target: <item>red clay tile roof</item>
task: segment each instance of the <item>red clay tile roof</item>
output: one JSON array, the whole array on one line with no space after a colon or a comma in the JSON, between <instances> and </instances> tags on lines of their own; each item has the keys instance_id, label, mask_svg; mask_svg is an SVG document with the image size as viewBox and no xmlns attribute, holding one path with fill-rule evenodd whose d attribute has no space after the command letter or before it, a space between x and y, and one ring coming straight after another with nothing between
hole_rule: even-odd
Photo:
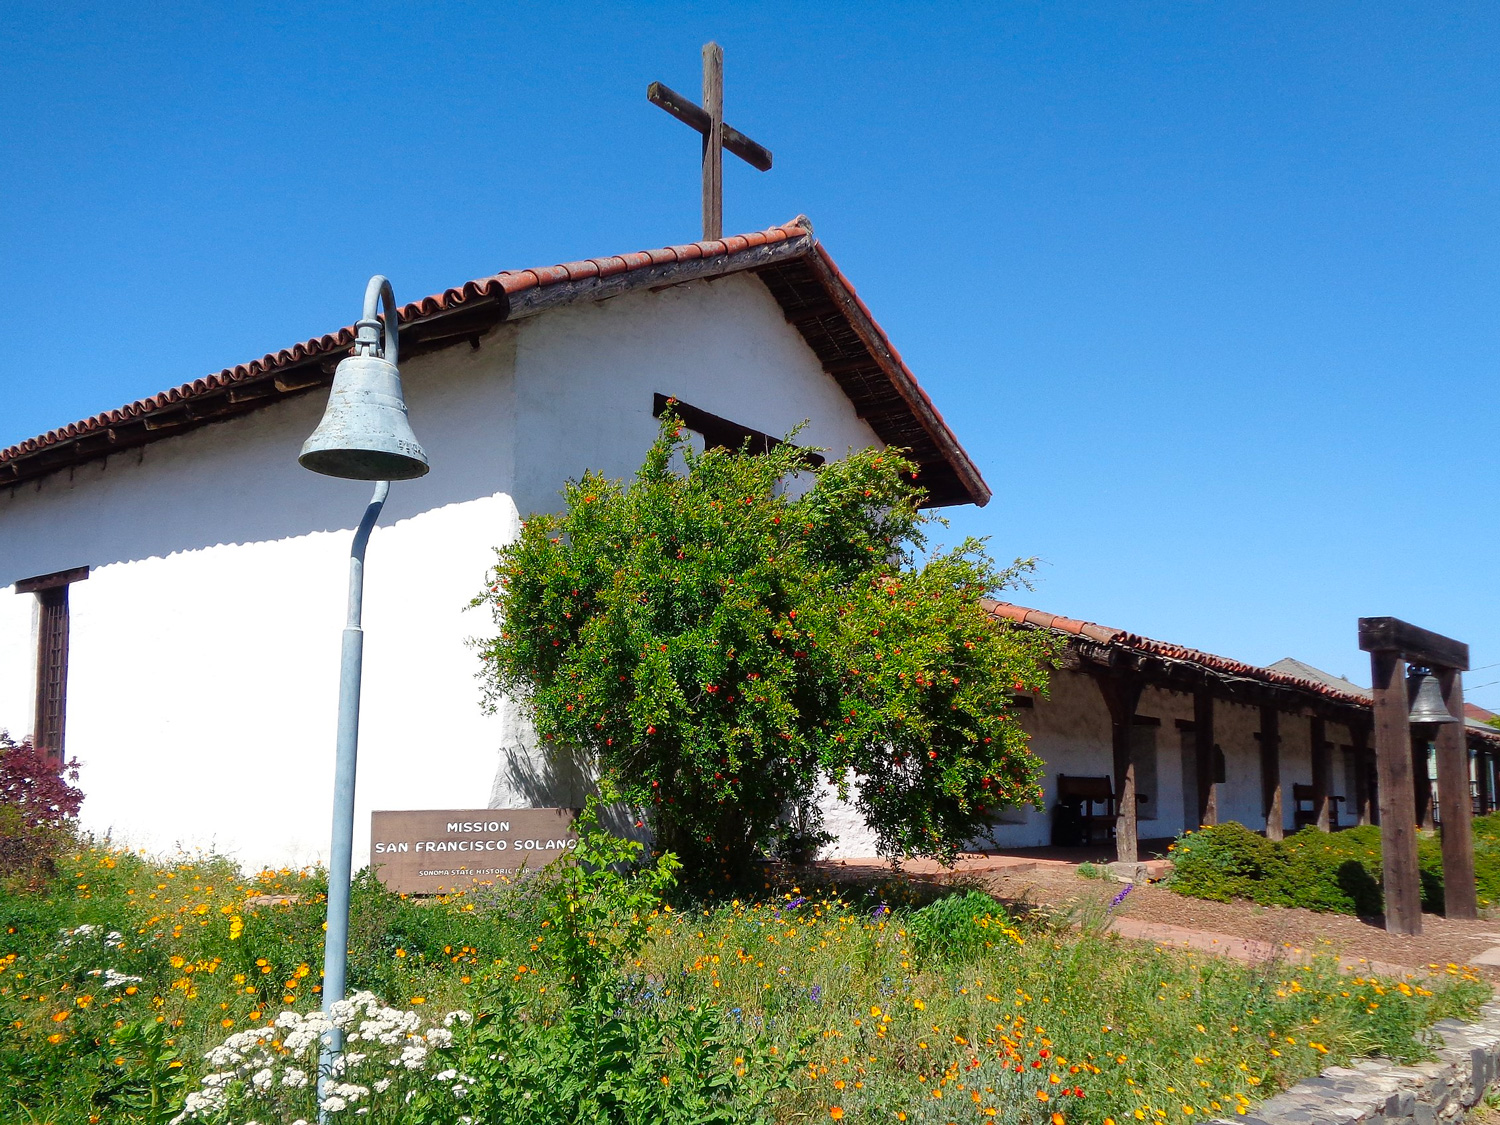
<instances>
[{"instance_id":1,"label":"red clay tile roof","mask_svg":"<svg viewBox=\"0 0 1500 1125\"><path fill-rule=\"evenodd\" d=\"M760 232L542 268L503 271L400 307L403 358L476 337L501 322L575 301L596 300L635 288L750 271L762 278L796 328L883 442L912 450L932 503L988 502L991 490L859 297L813 234L807 218L798 219ZM355 331L349 326L19 443L0 452L0 484L14 483L252 410L278 398L326 385L338 360L350 350Z\"/></svg>"},{"instance_id":2,"label":"red clay tile roof","mask_svg":"<svg viewBox=\"0 0 1500 1125\"><path fill-rule=\"evenodd\" d=\"M1166 642L1148 638L1119 629L1067 618L1013 604L984 598L982 605L991 617L1092 640L1101 644L1118 646L1135 651L1196 664L1216 672L1284 687L1327 698L1339 703L1369 709L1372 703L1368 696L1353 694L1320 682ZM1490 737L1487 732L1476 732L1470 727L1471 732Z\"/></svg>"}]
</instances>

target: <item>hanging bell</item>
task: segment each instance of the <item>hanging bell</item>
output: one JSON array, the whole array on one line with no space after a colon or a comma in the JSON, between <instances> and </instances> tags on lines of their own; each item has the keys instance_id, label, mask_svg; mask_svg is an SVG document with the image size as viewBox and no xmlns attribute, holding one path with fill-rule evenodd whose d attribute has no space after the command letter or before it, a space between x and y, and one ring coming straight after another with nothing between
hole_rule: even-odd
<instances>
[{"instance_id":1,"label":"hanging bell","mask_svg":"<svg viewBox=\"0 0 1500 1125\"><path fill-rule=\"evenodd\" d=\"M409 424L398 366L375 354L355 354L338 363L324 418L303 446L298 461L304 467L321 474L348 479L380 481L405 480L421 477L429 471L428 460Z\"/></svg>"},{"instance_id":2,"label":"hanging bell","mask_svg":"<svg viewBox=\"0 0 1500 1125\"><path fill-rule=\"evenodd\" d=\"M1441 687L1438 678L1430 673L1422 673L1414 677L1415 689L1412 693L1413 699L1409 717L1410 723L1416 725L1454 723L1461 722L1459 718L1450 713L1445 704Z\"/></svg>"}]
</instances>

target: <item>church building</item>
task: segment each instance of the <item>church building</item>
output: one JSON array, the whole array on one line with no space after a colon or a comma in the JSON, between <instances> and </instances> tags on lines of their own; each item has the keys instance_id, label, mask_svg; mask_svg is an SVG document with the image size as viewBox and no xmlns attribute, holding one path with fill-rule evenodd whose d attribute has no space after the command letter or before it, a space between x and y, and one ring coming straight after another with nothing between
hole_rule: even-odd
<instances>
[{"instance_id":1,"label":"church building","mask_svg":"<svg viewBox=\"0 0 1500 1125\"><path fill-rule=\"evenodd\" d=\"M803 217L761 232L545 268L500 272L401 308L401 372L412 426L432 462L429 476L395 485L369 547L364 604L367 633L356 815L356 867L367 861L370 811L581 805L587 780L539 751L519 708L484 715L471 639L492 627L488 616L466 612L495 556L529 512L556 510L564 482L590 469L627 479L641 463L669 397L701 445L766 444L806 421L800 439L837 457L873 445L910 449L932 506L987 503L991 493L973 462ZM355 338L347 327L0 451L0 727L82 767L83 827L156 852L212 847L254 867L327 859L340 642L351 535L368 499L368 484L321 477L298 466L298 451L322 415L334 369ZM1016 700L1046 772L1044 807L1002 810L984 847L1023 848L1083 841L1128 855L1195 825L1234 819L1274 837L1308 823L1329 828L1376 818L1369 691L1291 660L1265 669L1114 629L1005 603L986 603L998 625L1050 631L1062 653L1047 695ZM1500 731L1470 723L1471 793L1477 812L1495 808ZM873 839L853 808L825 799L832 856L872 856ZM1419 824L1441 817L1425 745L1414 746Z\"/></svg>"},{"instance_id":2,"label":"church building","mask_svg":"<svg viewBox=\"0 0 1500 1125\"><path fill-rule=\"evenodd\" d=\"M433 465L428 477L395 485L369 547L364 605L366 644L356 826L373 810L581 804L582 780L549 770L515 711L484 716L470 639L492 627L486 615L466 612L499 546L511 540L526 513L556 510L564 482L590 469L625 479L641 464L667 397L677 399L687 427L712 446L772 439L807 421L800 439L837 457L870 445L911 449L933 505L984 504L991 496L980 473L804 218L762 232L545 268L500 272L401 308L401 371L412 425ZM0 451L0 594L0 727L82 763L83 827L153 851L211 846L252 865L314 862L327 852L340 639L351 535L368 499L369 485L321 477L298 466L298 450L321 418L335 365L350 351L354 330L347 327ZM368 837L356 831L356 867L366 861Z\"/></svg>"}]
</instances>

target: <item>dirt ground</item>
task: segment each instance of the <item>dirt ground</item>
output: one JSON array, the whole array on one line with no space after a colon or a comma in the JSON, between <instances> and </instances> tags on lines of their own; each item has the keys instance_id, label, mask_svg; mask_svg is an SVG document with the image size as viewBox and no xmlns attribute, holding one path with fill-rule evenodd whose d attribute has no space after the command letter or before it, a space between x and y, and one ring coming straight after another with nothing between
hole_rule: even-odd
<instances>
[{"instance_id":1,"label":"dirt ground","mask_svg":"<svg viewBox=\"0 0 1500 1125\"><path fill-rule=\"evenodd\" d=\"M1219 903L1178 895L1157 884L1133 887L1113 913L1117 916L1269 943L1296 953L1326 952L1352 959L1365 959L1418 971L1450 964L1468 965L1481 952L1500 945L1500 917L1475 921L1456 921L1429 914L1423 916L1423 934L1416 936L1389 935L1378 920L1241 902ZM968 869L949 874L934 870L906 873L909 879L981 887L1005 903L1046 910L1085 913L1102 911L1125 885L1099 879L1081 877L1071 864L1042 864L1031 870ZM819 864L836 879L863 881L874 869ZM1477 966L1484 978L1500 983L1500 966Z\"/></svg>"}]
</instances>

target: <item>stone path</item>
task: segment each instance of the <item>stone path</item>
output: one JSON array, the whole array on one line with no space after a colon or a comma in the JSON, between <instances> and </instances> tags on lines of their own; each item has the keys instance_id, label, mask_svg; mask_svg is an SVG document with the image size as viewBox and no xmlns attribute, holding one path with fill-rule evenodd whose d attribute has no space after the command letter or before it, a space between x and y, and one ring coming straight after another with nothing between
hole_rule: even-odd
<instances>
[{"instance_id":1,"label":"stone path","mask_svg":"<svg viewBox=\"0 0 1500 1125\"><path fill-rule=\"evenodd\" d=\"M1496 945L1470 957L1469 960L1472 964L1486 966L1500 966L1500 945ZM1500 934L1487 933L1476 936L1500 940Z\"/></svg>"}]
</instances>

